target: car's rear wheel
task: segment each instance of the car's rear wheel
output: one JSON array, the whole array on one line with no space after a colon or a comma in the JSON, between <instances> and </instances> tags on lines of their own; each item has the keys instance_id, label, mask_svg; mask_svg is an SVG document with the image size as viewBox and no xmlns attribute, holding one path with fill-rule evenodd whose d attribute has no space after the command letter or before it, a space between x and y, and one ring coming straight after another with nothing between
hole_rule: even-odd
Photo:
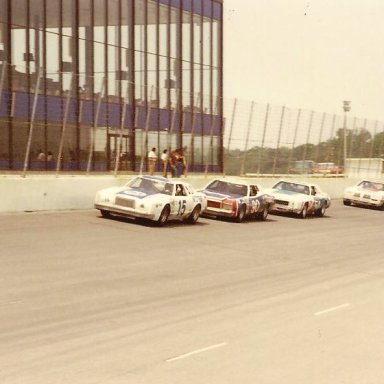
<instances>
[{"instance_id":1,"label":"car's rear wheel","mask_svg":"<svg viewBox=\"0 0 384 384\"><path fill-rule=\"evenodd\" d=\"M158 221L157 219L157 224L160 226L164 226L168 220L168 218L170 214L170 209L169 205L166 205L163 209L160 215Z\"/></svg>"},{"instance_id":2,"label":"car's rear wheel","mask_svg":"<svg viewBox=\"0 0 384 384\"><path fill-rule=\"evenodd\" d=\"M246 213L246 208L244 204L242 205L241 205L238 211L238 213L236 217L236 222L240 223L241 222L244 220Z\"/></svg>"},{"instance_id":3,"label":"car's rear wheel","mask_svg":"<svg viewBox=\"0 0 384 384\"><path fill-rule=\"evenodd\" d=\"M300 213L299 212L299 216L301 219L305 219L307 215L308 211L308 206L309 205L305 204L304 205Z\"/></svg>"},{"instance_id":4,"label":"car's rear wheel","mask_svg":"<svg viewBox=\"0 0 384 384\"><path fill-rule=\"evenodd\" d=\"M199 205L197 205L193 210L189 217L187 218L187 222L191 224L195 224L197 221L200 215L201 210L201 206Z\"/></svg>"},{"instance_id":5,"label":"car's rear wheel","mask_svg":"<svg viewBox=\"0 0 384 384\"><path fill-rule=\"evenodd\" d=\"M102 217L107 218L109 218L111 215L109 211L107 210L100 209L102 210L100 210Z\"/></svg>"},{"instance_id":6,"label":"car's rear wheel","mask_svg":"<svg viewBox=\"0 0 384 384\"><path fill-rule=\"evenodd\" d=\"M257 219L264 221L267 219L269 212L267 205L266 207L264 207L262 211L258 213L257 214Z\"/></svg>"},{"instance_id":7,"label":"car's rear wheel","mask_svg":"<svg viewBox=\"0 0 384 384\"><path fill-rule=\"evenodd\" d=\"M315 213L317 215L315 216L322 217L325 215L326 207L325 209L325 204L324 204L320 207L322 208L317 209Z\"/></svg>"},{"instance_id":8,"label":"car's rear wheel","mask_svg":"<svg viewBox=\"0 0 384 384\"><path fill-rule=\"evenodd\" d=\"M350 206L351 205L351 201L347 199L343 199L343 204L346 206Z\"/></svg>"}]
</instances>

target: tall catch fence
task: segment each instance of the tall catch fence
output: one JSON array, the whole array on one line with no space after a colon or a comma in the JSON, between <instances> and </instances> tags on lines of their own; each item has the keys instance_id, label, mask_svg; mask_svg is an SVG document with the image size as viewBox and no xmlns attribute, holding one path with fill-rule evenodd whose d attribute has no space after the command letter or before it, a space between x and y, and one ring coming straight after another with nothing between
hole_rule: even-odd
<instances>
[{"instance_id":1,"label":"tall catch fence","mask_svg":"<svg viewBox=\"0 0 384 384\"><path fill-rule=\"evenodd\" d=\"M234 99L224 101L225 131L223 140L225 157L224 166L224 173L233 175L254 174L293 174L308 173L343 174L344 158L384 158L384 122L355 117L350 114L332 114L301 109L296 109L268 104ZM358 162L361 171L368 166L368 162Z\"/></svg>"},{"instance_id":2,"label":"tall catch fence","mask_svg":"<svg viewBox=\"0 0 384 384\"><path fill-rule=\"evenodd\" d=\"M33 171L56 173L76 172L88 174L92 172L111 172L115 174L132 170L147 172L147 154L152 147L156 147L159 154L165 149L183 148L187 159L189 172L223 172L228 175L310 173L318 171L318 164L334 164L319 171L339 174L343 172L345 158L384 158L384 123L352 116L351 112L339 115L273 105L264 103L234 99L223 99L223 117L220 113L221 101L212 96L180 92L172 85L159 88L130 83L115 74L106 76L104 72L92 77L70 72L56 72L36 67L33 73L27 68L15 68L4 61L0 66L0 170L7 170L25 175ZM360 162L358 166L367 167L370 162ZM156 171L161 173L160 157ZM132 104L132 89L136 98Z\"/></svg>"}]
</instances>

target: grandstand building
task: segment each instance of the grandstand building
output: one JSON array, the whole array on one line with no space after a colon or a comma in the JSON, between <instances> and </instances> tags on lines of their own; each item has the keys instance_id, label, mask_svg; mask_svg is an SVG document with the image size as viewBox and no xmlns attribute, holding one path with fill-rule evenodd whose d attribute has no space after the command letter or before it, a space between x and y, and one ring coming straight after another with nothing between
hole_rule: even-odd
<instances>
[{"instance_id":1,"label":"grandstand building","mask_svg":"<svg viewBox=\"0 0 384 384\"><path fill-rule=\"evenodd\" d=\"M150 148L156 147L159 153L164 149L185 148L190 171L222 171L223 99L223 0L0 0L0 170L79 171L145 171L146 155Z\"/></svg>"}]
</instances>

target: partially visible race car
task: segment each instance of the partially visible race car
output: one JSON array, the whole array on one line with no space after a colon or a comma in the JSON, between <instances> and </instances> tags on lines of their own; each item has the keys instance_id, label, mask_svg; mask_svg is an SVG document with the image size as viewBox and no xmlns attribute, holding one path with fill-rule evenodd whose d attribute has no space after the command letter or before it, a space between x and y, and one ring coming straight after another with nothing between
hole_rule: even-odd
<instances>
[{"instance_id":1,"label":"partially visible race car","mask_svg":"<svg viewBox=\"0 0 384 384\"><path fill-rule=\"evenodd\" d=\"M111 213L132 218L141 218L155 221L158 225L162 226L169 220L175 220L186 221L193 224L197 221L201 213L206 207L207 201L205 195L196 191L191 185L180 180L172 181L162 177L154 176L137 176L122 187L113 187L101 190L97 192L94 203L94 207L100 211L103 217L108 217Z\"/></svg>"},{"instance_id":2,"label":"partially visible race car","mask_svg":"<svg viewBox=\"0 0 384 384\"><path fill-rule=\"evenodd\" d=\"M343 201L344 205L357 205L375 207L384 210L384 181L361 180L357 185L351 187L345 188L343 196Z\"/></svg>"},{"instance_id":3,"label":"partially visible race car","mask_svg":"<svg viewBox=\"0 0 384 384\"><path fill-rule=\"evenodd\" d=\"M267 190L275 199L275 204L271 213L276 212L293 213L304 219L308 214L314 214L320 217L324 216L326 209L331 205L331 199L329 195L321 190L320 187L315 184L288 180L281 180L275 184L271 190Z\"/></svg>"},{"instance_id":4,"label":"partially visible race car","mask_svg":"<svg viewBox=\"0 0 384 384\"><path fill-rule=\"evenodd\" d=\"M260 188L257 184L238 180L222 179L214 179L201 191L207 196L207 206L202 214L207 217L224 217L231 218L238 222L242 221L247 217L254 218L265 221L274 203L273 197L262 192Z\"/></svg>"},{"instance_id":5,"label":"partially visible race car","mask_svg":"<svg viewBox=\"0 0 384 384\"><path fill-rule=\"evenodd\" d=\"M317 163L314 169L314 173L322 174L325 175L329 175L342 174L343 172L342 168L338 166L335 163L331 162L327 162L329 163L323 162L325 163Z\"/></svg>"}]
</instances>

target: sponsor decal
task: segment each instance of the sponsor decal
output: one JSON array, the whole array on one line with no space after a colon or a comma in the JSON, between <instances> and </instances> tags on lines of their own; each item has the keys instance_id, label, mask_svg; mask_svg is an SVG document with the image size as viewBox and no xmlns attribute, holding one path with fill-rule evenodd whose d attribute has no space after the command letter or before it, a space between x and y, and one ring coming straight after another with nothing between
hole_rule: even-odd
<instances>
[{"instance_id":1,"label":"sponsor decal","mask_svg":"<svg viewBox=\"0 0 384 384\"><path fill-rule=\"evenodd\" d=\"M258 210L260 206L260 203L258 199L252 199L250 203L251 203L251 213L256 213Z\"/></svg>"}]
</instances>

